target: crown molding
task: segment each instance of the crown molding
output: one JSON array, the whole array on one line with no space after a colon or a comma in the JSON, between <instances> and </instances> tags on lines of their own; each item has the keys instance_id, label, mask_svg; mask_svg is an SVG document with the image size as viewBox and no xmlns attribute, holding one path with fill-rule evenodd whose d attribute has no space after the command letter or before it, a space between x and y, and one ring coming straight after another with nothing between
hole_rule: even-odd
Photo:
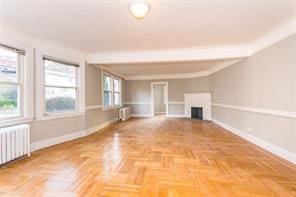
<instances>
[{"instance_id":1,"label":"crown molding","mask_svg":"<svg viewBox=\"0 0 296 197\"><path fill-rule=\"evenodd\" d=\"M191 78L207 76L209 75L209 72L207 71L200 71L198 72L188 73L176 74L172 74L154 75L142 75L126 76L125 79L128 80L149 80L166 79L178 79Z\"/></svg>"},{"instance_id":2,"label":"crown molding","mask_svg":"<svg viewBox=\"0 0 296 197\"><path fill-rule=\"evenodd\" d=\"M242 58L238 59L236 59L231 61L223 62L217 65L210 69L205 71L201 71L188 73L172 74L154 75L142 75L126 76L125 79L128 80L148 80L167 79L181 79L192 78L208 76L231 65L232 65L242 60Z\"/></svg>"},{"instance_id":3,"label":"crown molding","mask_svg":"<svg viewBox=\"0 0 296 197\"><path fill-rule=\"evenodd\" d=\"M210 75L221 70L230 66L234 64L243 60L245 58L239 58L241 59L236 59L231 61L225 62L223 62L219 64L208 70L208 75Z\"/></svg>"},{"instance_id":4,"label":"crown molding","mask_svg":"<svg viewBox=\"0 0 296 197\"><path fill-rule=\"evenodd\" d=\"M1 28L0 35L0 40L11 40L16 41L20 43L23 43L30 46L34 49L36 49L40 51L50 51L53 53L58 53L66 57L78 59L82 61L85 61L86 57L86 53L82 51L75 49L62 45L54 43L48 40L43 40L37 39L22 32L17 31L13 29L7 27L2 24L0 24L0 30Z\"/></svg>"},{"instance_id":5,"label":"crown molding","mask_svg":"<svg viewBox=\"0 0 296 197\"><path fill-rule=\"evenodd\" d=\"M95 65L95 66L103 71L104 70L122 79L126 79L126 77L122 74L118 72L109 66L107 65Z\"/></svg>"},{"instance_id":6,"label":"crown molding","mask_svg":"<svg viewBox=\"0 0 296 197\"><path fill-rule=\"evenodd\" d=\"M87 56L87 62L91 64L117 64L140 63L150 63L173 62L196 61L230 59L246 57L250 56L252 53L251 47L247 45L243 45L241 46L229 46L219 47L197 48L169 49L165 50L154 50L140 51L122 52L100 53L92 53Z\"/></svg>"},{"instance_id":7,"label":"crown molding","mask_svg":"<svg viewBox=\"0 0 296 197\"><path fill-rule=\"evenodd\" d=\"M279 25L270 32L257 40L251 44L252 48L252 54L253 54L276 43L296 33L296 16L288 20L287 20Z\"/></svg>"}]
</instances>

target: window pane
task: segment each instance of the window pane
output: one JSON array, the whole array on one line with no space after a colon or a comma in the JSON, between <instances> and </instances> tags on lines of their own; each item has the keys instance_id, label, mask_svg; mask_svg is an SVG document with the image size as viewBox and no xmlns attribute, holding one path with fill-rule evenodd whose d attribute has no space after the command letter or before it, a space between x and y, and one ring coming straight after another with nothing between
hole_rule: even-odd
<instances>
[{"instance_id":1,"label":"window pane","mask_svg":"<svg viewBox=\"0 0 296 197\"><path fill-rule=\"evenodd\" d=\"M119 80L114 78L113 82L114 92L120 92L120 91L119 88L120 90Z\"/></svg>"},{"instance_id":2,"label":"window pane","mask_svg":"<svg viewBox=\"0 0 296 197\"><path fill-rule=\"evenodd\" d=\"M19 89L18 85L1 84L0 82L0 118L10 117L14 116L18 116L20 115L19 104Z\"/></svg>"},{"instance_id":3,"label":"window pane","mask_svg":"<svg viewBox=\"0 0 296 197\"><path fill-rule=\"evenodd\" d=\"M18 66L18 54L8 49L7 49L0 47L0 81L11 82L18 82L18 75L17 70Z\"/></svg>"},{"instance_id":4,"label":"window pane","mask_svg":"<svg viewBox=\"0 0 296 197\"><path fill-rule=\"evenodd\" d=\"M75 111L76 109L76 89L72 88L60 88L46 87L46 112L51 112L49 113L56 112Z\"/></svg>"},{"instance_id":5,"label":"window pane","mask_svg":"<svg viewBox=\"0 0 296 197\"><path fill-rule=\"evenodd\" d=\"M120 94L118 93L114 93L114 105L120 105Z\"/></svg>"},{"instance_id":6,"label":"window pane","mask_svg":"<svg viewBox=\"0 0 296 197\"><path fill-rule=\"evenodd\" d=\"M111 107L112 105L111 92L105 91L104 94L104 107Z\"/></svg>"},{"instance_id":7,"label":"window pane","mask_svg":"<svg viewBox=\"0 0 296 197\"><path fill-rule=\"evenodd\" d=\"M45 79L46 85L51 86L63 86L76 87L76 75L77 67L73 66L66 65L59 63L57 63L53 61L45 60Z\"/></svg>"},{"instance_id":8,"label":"window pane","mask_svg":"<svg viewBox=\"0 0 296 197\"><path fill-rule=\"evenodd\" d=\"M105 74L103 78L104 86L104 91L111 91L111 77L106 75Z\"/></svg>"}]
</instances>

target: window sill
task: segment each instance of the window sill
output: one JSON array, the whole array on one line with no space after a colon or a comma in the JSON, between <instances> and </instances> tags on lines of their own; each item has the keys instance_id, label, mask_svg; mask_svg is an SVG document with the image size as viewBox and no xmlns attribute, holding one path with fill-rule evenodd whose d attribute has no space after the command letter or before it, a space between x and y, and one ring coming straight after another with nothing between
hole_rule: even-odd
<instances>
[{"instance_id":1,"label":"window sill","mask_svg":"<svg viewBox=\"0 0 296 197\"><path fill-rule=\"evenodd\" d=\"M65 118L70 117L81 116L85 115L85 112L72 112L70 113L65 113L55 114L51 114L46 116L38 117L37 116L36 121L42 121L56 119Z\"/></svg>"},{"instance_id":2,"label":"window sill","mask_svg":"<svg viewBox=\"0 0 296 197\"><path fill-rule=\"evenodd\" d=\"M2 120L0 120L0 128L10 126L16 125L20 124L29 123L33 121L33 118L24 118L18 117L20 118L14 118Z\"/></svg>"}]
</instances>

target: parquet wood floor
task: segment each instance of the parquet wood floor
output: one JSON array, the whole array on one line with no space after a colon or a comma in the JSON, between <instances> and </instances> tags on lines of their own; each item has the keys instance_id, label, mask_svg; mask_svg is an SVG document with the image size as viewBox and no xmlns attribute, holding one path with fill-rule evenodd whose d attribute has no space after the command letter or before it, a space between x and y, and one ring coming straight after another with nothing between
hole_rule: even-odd
<instances>
[{"instance_id":1,"label":"parquet wood floor","mask_svg":"<svg viewBox=\"0 0 296 197\"><path fill-rule=\"evenodd\" d=\"M72 196L106 196L123 197L144 196L150 197L159 196L178 197L216 196L296 196L296 170L295 166L251 144L210 122L194 121L187 119L139 118L115 124L101 132L90 136L34 152L32 157L12 162L0 168L0 196L53 196L57 197Z\"/></svg>"}]
</instances>

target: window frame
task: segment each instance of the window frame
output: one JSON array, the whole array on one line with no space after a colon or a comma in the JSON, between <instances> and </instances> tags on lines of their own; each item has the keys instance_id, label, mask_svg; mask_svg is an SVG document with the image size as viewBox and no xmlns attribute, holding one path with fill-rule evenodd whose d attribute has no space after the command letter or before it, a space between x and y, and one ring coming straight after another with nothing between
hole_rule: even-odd
<instances>
[{"instance_id":1,"label":"window frame","mask_svg":"<svg viewBox=\"0 0 296 197\"><path fill-rule=\"evenodd\" d=\"M18 51L18 56L17 60L18 62L17 67L18 65L17 72L18 82L8 82L2 81L3 84L9 84L18 86L18 102L19 114L16 116L6 117L0 118L0 127L2 127L19 124L27 123L33 121L33 97L34 93L33 90L34 86L33 82L34 78L33 73L33 64L34 60L33 51L33 47L25 43L14 40L16 39L11 39L11 37L1 37L0 39L1 47L9 50L10 49Z\"/></svg>"},{"instance_id":2,"label":"window frame","mask_svg":"<svg viewBox=\"0 0 296 197\"><path fill-rule=\"evenodd\" d=\"M112 95L113 101L112 99L113 103L112 103L114 107L121 107L122 105L122 100L121 102L122 98L122 94L121 85L122 82L120 78L115 76L113 76L112 80L112 84L113 88L112 91L113 89ZM118 83L119 88L118 86L119 91L117 93L114 89L114 78L116 80L118 80L119 84ZM119 94L119 104L117 105L116 106L114 100L115 96L114 97L115 93Z\"/></svg>"},{"instance_id":3,"label":"window frame","mask_svg":"<svg viewBox=\"0 0 296 197\"><path fill-rule=\"evenodd\" d=\"M17 59L16 57L17 63L17 82L12 82L3 80L0 80L0 84L17 86L18 92L18 97L17 101L19 102L17 103L18 109L18 115L13 116L9 116L1 118L0 116L0 118L1 122L3 120L16 119L21 118L24 116L23 111L23 99L23 71L24 63L23 58L25 58L25 56L24 54L22 59L21 56L22 54L15 52L17 55ZM13 52L13 51L10 47L2 46L0 44L0 47Z\"/></svg>"},{"instance_id":4,"label":"window frame","mask_svg":"<svg viewBox=\"0 0 296 197\"><path fill-rule=\"evenodd\" d=\"M44 78L44 101L43 112L44 116L51 116L64 114L71 113L77 113L79 110L79 85L78 80L79 68L79 64L78 66L70 65L71 64L73 63L66 61L63 60L59 62L60 61L55 58L46 56L43 56L43 64L44 68L43 72ZM75 110L68 111L54 112L47 112L46 109L46 88L58 88L71 89L75 89L75 95L76 93L75 100ZM56 63L60 63L64 65L64 66L71 66L76 67L75 72L75 85L74 87L68 86L49 85L46 84L46 76L45 61L52 61ZM70 64L68 65L67 64L68 62Z\"/></svg>"},{"instance_id":5,"label":"window frame","mask_svg":"<svg viewBox=\"0 0 296 197\"><path fill-rule=\"evenodd\" d=\"M82 56L77 58L75 54L73 56L69 55L63 55L63 53L56 50L58 52L54 52L51 50L36 50L36 82L37 80L36 87L36 120L39 121L54 119L85 115L85 86L84 88L85 82L85 63ZM45 79L45 66L44 57L45 57L66 63L79 65L76 70L76 111L67 111L50 113L46 112L46 102L45 97L46 89L45 91L46 86Z\"/></svg>"},{"instance_id":6,"label":"window frame","mask_svg":"<svg viewBox=\"0 0 296 197\"><path fill-rule=\"evenodd\" d=\"M105 111L115 109L122 107L122 79L120 77L116 76L113 74L109 72L102 69L101 81L102 95L102 107L103 111ZM104 101L104 95L105 91L104 86L104 77L105 75L111 77L111 91L107 91L110 92L111 92L111 105L110 107L106 107ZM115 92L114 89L114 79L117 79L119 82L119 92ZM115 105L114 102L114 93L119 93L119 105Z\"/></svg>"}]
</instances>

